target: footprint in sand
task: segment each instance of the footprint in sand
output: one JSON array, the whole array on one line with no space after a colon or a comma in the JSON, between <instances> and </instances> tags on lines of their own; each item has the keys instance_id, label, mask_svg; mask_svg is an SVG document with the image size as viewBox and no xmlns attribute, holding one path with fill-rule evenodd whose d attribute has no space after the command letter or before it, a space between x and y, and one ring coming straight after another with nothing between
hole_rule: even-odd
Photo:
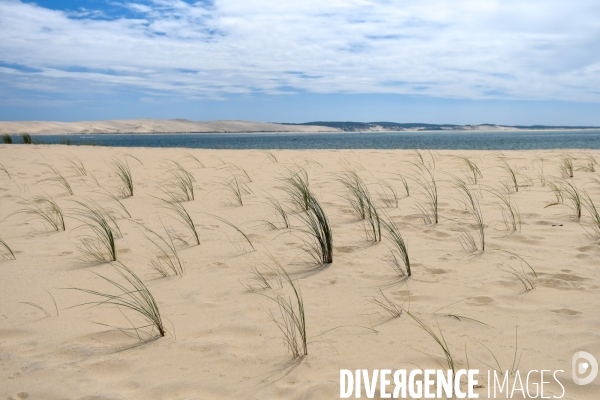
<instances>
[{"instance_id":1,"label":"footprint in sand","mask_svg":"<svg viewBox=\"0 0 600 400\"><path fill-rule=\"evenodd\" d=\"M433 269L429 269L428 272L432 274L438 275L439 274L445 274L447 271L443 269L435 268Z\"/></svg>"},{"instance_id":2,"label":"footprint in sand","mask_svg":"<svg viewBox=\"0 0 600 400\"><path fill-rule=\"evenodd\" d=\"M485 296L476 296L468 299L468 301L469 301L477 305L482 305L491 304L495 302L495 300L493 298Z\"/></svg>"},{"instance_id":3,"label":"footprint in sand","mask_svg":"<svg viewBox=\"0 0 600 400\"><path fill-rule=\"evenodd\" d=\"M580 277L574 274L569 273L566 273L562 274L557 274L551 275L551 277L559 279L570 282L581 282L587 280L586 278Z\"/></svg>"},{"instance_id":4,"label":"footprint in sand","mask_svg":"<svg viewBox=\"0 0 600 400\"><path fill-rule=\"evenodd\" d=\"M581 312L565 308L561 308L563 309L554 310L550 310L553 312L559 314L573 316L581 314Z\"/></svg>"},{"instance_id":5,"label":"footprint in sand","mask_svg":"<svg viewBox=\"0 0 600 400\"><path fill-rule=\"evenodd\" d=\"M217 266L218 267L227 267L227 264L220 262L213 262L212 264Z\"/></svg>"},{"instance_id":6,"label":"footprint in sand","mask_svg":"<svg viewBox=\"0 0 600 400\"><path fill-rule=\"evenodd\" d=\"M560 290L573 290L590 289L589 285L581 283L589 280L571 273L560 273L558 274L551 274L544 276L540 278L540 285L546 287L552 288Z\"/></svg>"},{"instance_id":7,"label":"footprint in sand","mask_svg":"<svg viewBox=\"0 0 600 400\"><path fill-rule=\"evenodd\" d=\"M589 252L591 252L600 253L600 248L597 246L587 245L589 246L585 246L577 248L577 250L584 253Z\"/></svg>"},{"instance_id":8,"label":"footprint in sand","mask_svg":"<svg viewBox=\"0 0 600 400\"><path fill-rule=\"evenodd\" d=\"M451 236L451 235L445 232L437 231L435 233L436 238L437 237L442 238L446 238L450 236Z\"/></svg>"},{"instance_id":9,"label":"footprint in sand","mask_svg":"<svg viewBox=\"0 0 600 400\"><path fill-rule=\"evenodd\" d=\"M339 247L334 247L334 251L342 253L351 253L355 251L356 250L354 247L346 246L341 246Z\"/></svg>"},{"instance_id":10,"label":"footprint in sand","mask_svg":"<svg viewBox=\"0 0 600 400\"><path fill-rule=\"evenodd\" d=\"M29 398L29 394L26 392L19 392L13 396L9 396L8 399L11 400L21 400Z\"/></svg>"}]
</instances>

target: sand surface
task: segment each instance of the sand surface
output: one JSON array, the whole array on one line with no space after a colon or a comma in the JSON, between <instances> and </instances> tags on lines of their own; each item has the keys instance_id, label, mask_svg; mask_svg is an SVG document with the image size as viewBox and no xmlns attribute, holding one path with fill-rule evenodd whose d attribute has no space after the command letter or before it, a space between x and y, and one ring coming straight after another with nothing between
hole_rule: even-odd
<instances>
[{"instance_id":1,"label":"sand surface","mask_svg":"<svg viewBox=\"0 0 600 400\"><path fill-rule=\"evenodd\" d=\"M582 349L600 357L600 249L597 238L588 233L589 213L578 221L568 203L545 207L557 201L548 184L541 184L541 157L546 182L559 181L559 157L567 151L435 151L435 174L439 187L439 224L424 225L415 206L424 202L424 192L415 181L418 159L413 151L273 151L276 161L265 152L253 151L119 148L34 145L7 145L0 147L0 161L12 178L0 170L0 236L13 250L17 260L0 259L0 398L17 399L339 399L339 369L389 369L438 368L446 362L438 344L405 313L394 319L371 301L382 293L432 327L441 330L458 367L480 368L482 375L496 364L485 344L506 371L515 363L515 331L518 330L517 361L519 371L564 369L561 379L569 399L596 399L600 389L600 380L581 388L571 381L571 356ZM75 201L93 199L115 217L124 237L115 240L119 260L141 278L155 297L169 333L157 340L138 340L130 326L145 323L131 313L108 306L76 306L100 298L68 287L119 293L96 274L120 280L112 264L88 262L80 252L80 243L90 232L74 219ZM311 190L318 197L332 225L334 246L333 263L322 267L308 261L303 247L302 221L290 210L292 230L285 230L265 198L268 192L289 208L280 178L297 165L307 170ZM354 169L367 184L380 209L394 219L406 241L412 265L412 278L401 278L385 260L391 244L386 238L376 245L366 240L362 223L353 216L335 176L345 168ZM273 291L248 292L245 287L254 267L266 274L276 292L291 297L289 285L281 289L268 271L274 265L269 256L279 261L302 289L307 323L308 357L293 359L282 341L282 335L269 313L279 319L279 308L267 295ZM480 241L471 214L465 207L449 173L464 179L469 171L456 155L468 156L479 165L483 176L472 189L482 188L479 202L485 223L486 251L466 252L457 239L464 229ZM195 176L195 200L183 202L196 224L201 244L196 246L189 231L162 205L160 188L170 184L169 160L177 160ZM149 264L159 253L145 236L140 224L162 232L162 224L183 240L174 242L186 271L182 276L159 277ZM498 198L483 189L490 187L505 191L508 175L500 160L502 156L516 170L520 191L508 195L521 211L522 230L514 232L505 228ZM66 231L55 232L41 219L13 212L24 209L35 196L49 194L66 213ZM599 173L583 170L588 153L600 160L600 152L569 151L575 160L575 184L600 205ZM114 158L127 159L134 177L134 197L120 198L131 218L99 187L119 196L121 184L108 163ZM247 190L239 207L224 186L234 176ZM50 181L49 164L57 168L71 184L74 196ZM382 201L382 179L398 192L398 208ZM213 214L235 222L254 244L255 252L233 228L206 214ZM528 291L510 269L525 273L536 288ZM80 177L68 162L81 159L89 175ZM406 176L411 194L407 197L398 174ZM561 395L560 387L549 385L545 395ZM516 255L527 261L537 273L537 278ZM152 332L147 328L138 330L142 339ZM485 387L477 390L481 398L487 398ZM424 153L425 164L431 166L430 154ZM185 155L194 154L204 167Z\"/></svg>"},{"instance_id":2,"label":"sand surface","mask_svg":"<svg viewBox=\"0 0 600 400\"><path fill-rule=\"evenodd\" d=\"M246 132L336 132L341 130L335 128L316 126L290 125L249 121L234 121L230 120L199 122L182 119L163 120L157 119L134 119L130 120L85 121L71 122L35 121L0 121L0 134L19 134L28 133L34 135L69 134L151 133L223 133Z\"/></svg>"}]
</instances>

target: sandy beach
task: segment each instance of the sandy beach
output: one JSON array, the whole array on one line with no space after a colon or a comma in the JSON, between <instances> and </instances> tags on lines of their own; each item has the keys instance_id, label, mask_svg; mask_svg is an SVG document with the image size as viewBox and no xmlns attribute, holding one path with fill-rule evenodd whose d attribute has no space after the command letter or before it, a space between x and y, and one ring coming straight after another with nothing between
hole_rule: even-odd
<instances>
[{"instance_id":1,"label":"sandy beach","mask_svg":"<svg viewBox=\"0 0 600 400\"><path fill-rule=\"evenodd\" d=\"M479 368L482 383L488 371L564 370L560 380L569 399L597 399L600 381L580 387L571 380L571 357L579 350L600 356L600 280L598 236L584 203L579 218L569 193L586 194L600 208L600 175L590 157L600 160L600 151L565 150L531 151L406 151L402 150L276 151L124 148L17 144L0 146L0 237L12 252L0 246L0 397L8 399L337 399L340 393L340 369L447 368L446 354L418 320L443 337L457 368ZM97 235L82 216L84 205L103 211L115 236L115 258L142 280L156 301L166 331L163 337L140 316L122 307L92 303L107 299L80 289L120 295L118 290L102 277L124 282L117 263L99 262L90 255L98 251ZM307 177L309 188L329 219L333 237L333 263L318 265L306 251L306 213L296 209L285 190L292 172ZM410 276L384 225L380 240L369 231L369 221L356 218L342 181L350 176L361 178L381 219L395 224L405 241L410 261ZM306 319L307 356L293 357L276 322L284 321L275 298L297 301L277 262L301 291ZM31 211L38 207L49 214L50 198L64 214L64 231ZM432 220L427 193L434 178L437 190L438 223ZM117 174L119 164L130 168L134 189L132 197ZM177 205L187 211L195 226L200 244L175 211ZM193 179L194 199L188 200L176 177ZM289 218L290 229L268 199L277 199ZM545 396L560 396L562 388L553 381L545 387ZM177 270L168 269L174 248L180 263ZM400 311L397 317L383 308L388 299ZM504 198L521 219L512 221ZM485 383L475 392L488 399ZM470 204L460 181L475 200ZM389 258L393 251L398 261L394 267ZM467 160L479 169L480 175L469 167ZM484 224L477 226L477 209ZM574 178L568 177L570 161Z\"/></svg>"}]
</instances>

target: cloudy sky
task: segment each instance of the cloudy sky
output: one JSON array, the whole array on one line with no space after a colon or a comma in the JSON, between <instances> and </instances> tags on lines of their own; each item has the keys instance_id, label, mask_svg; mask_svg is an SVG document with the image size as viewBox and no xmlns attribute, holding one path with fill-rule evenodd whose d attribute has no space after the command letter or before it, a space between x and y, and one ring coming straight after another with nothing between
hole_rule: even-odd
<instances>
[{"instance_id":1,"label":"cloudy sky","mask_svg":"<svg viewBox=\"0 0 600 400\"><path fill-rule=\"evenodd\" d=\"M131 118L243 119L290 122L321 120L476 123L600 125L600 1L596 0L243 0L186 1L178 0L119 1L115 0L40 0L34 1L0 0L0 120L65 120Z\"/></svg>"}]
</instances>

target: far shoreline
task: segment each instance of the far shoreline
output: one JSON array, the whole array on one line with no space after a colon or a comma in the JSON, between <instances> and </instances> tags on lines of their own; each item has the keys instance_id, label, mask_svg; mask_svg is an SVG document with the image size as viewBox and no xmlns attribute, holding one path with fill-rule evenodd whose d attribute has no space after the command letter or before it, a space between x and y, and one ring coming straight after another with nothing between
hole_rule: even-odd
<instances>
[{"instance_id":1,"label":"far shoreline","mask_svg":"<svg viewBox=\"0 0 600 400\"><path fill-rule=\"evenodd\" d=\"M600 132L600 128L556 128L554 129L518 129L470 130L466 129L460 130L393 130L377 131L379 130L367 131L316 131L312 132L302 131L282 131L278 132L268 131L246 131L224 132L220 131L210 132L108 132L86 133L41 133L29 134L33 137L56 136L101 136L116 135L146 136L157 135L304 135L312 135L333 134L337 135L342 134L369 134L392 133L493 133L521 133L544 132ZM20 136L26 133L14 133L8 135L15 136Z\"/></svg>"},{"instance_id":2,"label":"far shoreline","mask_svg":"<svg viewBox=\"0 0 600 400\"><path fill-rule=\"evenodd\" d=\"M358 134L381 133L385 134L403 132L411 133L480 132L567 132L600 131L600 127L594 126L572 125L524 125L480 124L445 124L385 122L319 121L297 124L233 120L194 121L182 119L163 120L159 119L131 119L129 120L81 121L71 122L49 121L0 121L0 134L17 135L27 134L36 136L57 135L171 135L245 135L253 134L260 135L278 135L287 134L294 135L336 133L353 133Z\"/></svg>"},{"instance_id":3,"label":"far shoreline","mask_svg":"<svg viewBox=\"0 0 600 400\"><path fill-rule=\"evenodd\" d=\"M242 149L254 149L273 150L277 149L300 150L383 149L476 150L495 150L499 151L516 150L571 149L600 150L600 129L534 129L522 130L441 130L334 132L224 132L212 133L200 132L164 133L160 132L140 133L46 134L31 135L16 136L6 141L16 144L21 142L42 145L83 145L119 147L168 148Z\"/></svg>"}]
</instances>

